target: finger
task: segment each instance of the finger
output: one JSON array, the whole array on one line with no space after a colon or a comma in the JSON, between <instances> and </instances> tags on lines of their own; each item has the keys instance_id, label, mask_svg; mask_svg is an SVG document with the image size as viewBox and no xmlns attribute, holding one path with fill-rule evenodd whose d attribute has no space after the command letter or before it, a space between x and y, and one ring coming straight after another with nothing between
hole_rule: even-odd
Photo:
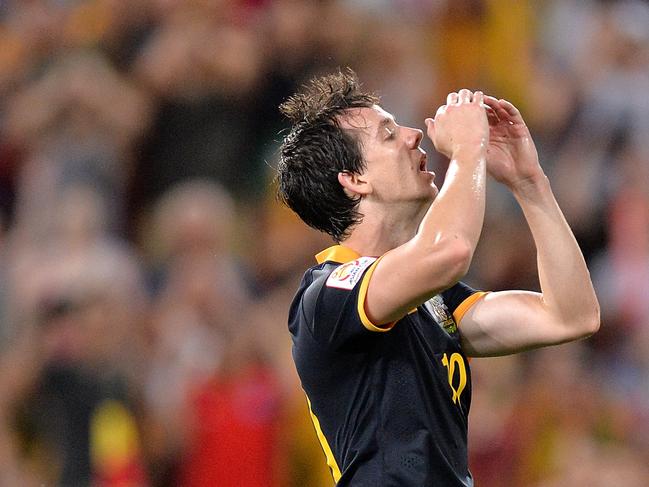
<instances>
[{"instance_id":1,"label":"finger","mask_svg":"<svg viewBox=\"0 0 649 487\"><path fill-rule=\"evenodd\" d=\"M488 95L484 95L482 105L486 110L490 125L495 125L500 119L497 113L495 108L498 104L498 100L495 98Z\"/></svg>"},{"instance_id":2,"label":"finger","mask_svg":"<svg viewBox=\"0 0 649 487\"><path fill-rule=\"evenodd\" d=\"M475 91L472 95L472 103L483 105L484 97L484 96L483 92L479 91Z\"/></svg>"},{"instance_id":3,"label":"finger","mask_svg":"<svg viewBox=\"0 0 649 487\"><path fill-rule=\"evenodd\" d=\"M501 101L489 95L484 95L484 103L493 109L496 114L500 120L510 120L511 116L501 103Z\"/></svg>"},{"instance_id":4,"label":"finger","mask_svg":"<svg viewBox=\"0 0 649 487\"><path fill-rule=\"evenodd\" d=\"M456 92L452 92L447 95L447 105L449 105L454 104L458 102L458 93Z\"/></svg>"},{"instance_id":5,"label":"finger","mask_svg":"<svg viewBox=\"0 0 649 487\"><path fill-rule=\"evenodd\" d=\"M488 95L484 95L483 99L483 103L495 110L499 105L499 101L495 97Z\"/></svg>"},{"instance_id":6,"label":"finger","mask_svg":"<svg viewBox=\"0 0 649 487\"><path fill-rule=\"evenodd\" d=\"M471 101L472 93L469 89L463 89L459 91L458 96L458 102L463 103L468 103Z\"/></svg>"},{"instance_id":7,"label":"finger","mask_svg":"<svg viewBox=\"0 0 649 487\"><path fill-rule=\"evenodd\" d=\"M436 117L446 112L447 105L441 105L437 110L435 117Z\"/></svg>"},{"instance_id":8,"label":"finger","mask_svg":"<svg viewBox=\"0 0 649 487\"><path fill-rule=\"evenodd\" d=\"M500 99L499 101L500 105L504 108L511 117L519 117L521 116L520 112L513 104L508 101L504 99Z\"/></svg>"},{"instance_id":9,"label":"finger","mask_svg":"<svg viewBox=\"0 0 649 487\"><path fill-rule=\"evenodd\" d=\"M486 109L488 120L489 126L493 126L497 125L500 121L500 119L497 114L495 110L489 106L485 104L481 105Z\"/></svg>"}]
</instances>

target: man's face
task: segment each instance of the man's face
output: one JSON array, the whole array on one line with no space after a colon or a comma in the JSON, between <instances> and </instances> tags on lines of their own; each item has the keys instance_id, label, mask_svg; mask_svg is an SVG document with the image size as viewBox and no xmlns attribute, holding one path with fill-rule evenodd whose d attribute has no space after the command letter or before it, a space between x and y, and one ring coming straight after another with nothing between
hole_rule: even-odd
<instances>
[{"instance_id":1,"label":"man's face","mask_svg":"<svg viewBox=\"0 0 649 487\"><path fill-rule=\"evenodd\" d=\"M366 168L362 175L371 186L371 193L365 197L376 201L393 202L420 201L432 201L437 194L438 190L434 183L434 173L427 171L426 153L419 145L423 135L421 130L398 125L392 115L378 106L350 110L348 116L341 120L341 126L354 132L360 141Z\"/></svg>"}]
</instances>

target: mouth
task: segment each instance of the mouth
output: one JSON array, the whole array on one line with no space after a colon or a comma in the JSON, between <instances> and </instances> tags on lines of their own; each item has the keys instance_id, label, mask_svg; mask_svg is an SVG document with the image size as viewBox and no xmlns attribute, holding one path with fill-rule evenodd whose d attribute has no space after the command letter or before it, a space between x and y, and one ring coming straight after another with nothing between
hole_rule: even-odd
<instances>
[{"instance_id":1,"label":"mouth","mask_svg":"<svg viewBox=\"0 0 649 487\"><path fill-rule=\"evenodd\" d=\"M419 166L419 170L423 172L427 172L427 157L425 153L423 153L421 157Z\"/></svg>"}]
</instances>

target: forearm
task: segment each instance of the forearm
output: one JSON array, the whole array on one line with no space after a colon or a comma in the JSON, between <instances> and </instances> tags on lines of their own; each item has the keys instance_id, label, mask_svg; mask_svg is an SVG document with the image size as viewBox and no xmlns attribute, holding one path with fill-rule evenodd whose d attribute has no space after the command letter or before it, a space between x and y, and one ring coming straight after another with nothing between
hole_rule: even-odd
<instances>
[{"instance_id":1,"label":"forearm","mask_svg":"<svg viewBox=\"0 0 649 487\"><path fill-rule=\"evenodd\" d=\"M584 258L575 238L554 196L547 178L541 172L537 177L529 179L512 190L514 195L523 211L533 237L537 250L538 271L544 306L559 323L577 327L584 327L586 331L595 332L599 322L599 306Z\"/></svg>"},{"instance_id":2,"label":"forearm","mask_svg":"<svg viewBox=\"0 0 649 487\"><path fill-rule=\"evenodd\" d=\"M484 147L481 143L470 147L459 150L453 156L446 175L445 182L436 198L421 223L417 236L429 244L435 245L444 240L458 240L468 245L472 254L478 242L484 220L486 180L486 167Z\"/></svg>"}]
</instances>

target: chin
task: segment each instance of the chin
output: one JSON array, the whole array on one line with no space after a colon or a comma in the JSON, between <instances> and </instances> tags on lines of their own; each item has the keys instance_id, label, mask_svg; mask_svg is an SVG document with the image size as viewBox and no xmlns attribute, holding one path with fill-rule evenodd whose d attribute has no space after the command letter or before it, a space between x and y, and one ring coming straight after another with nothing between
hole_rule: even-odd
<instances>
[{"instance_id":1,"label":"chin","mask_svg":"<svg viewBox=\"0 0 649 487\"><path fill-rule=\"evenodd\" d=\"M427 208L429 207L437 196L438 194L438 190L435 186L431 190L424 194L422 194L420 199L419 199L423 205Z\"/></svg>"}]
</instances>

